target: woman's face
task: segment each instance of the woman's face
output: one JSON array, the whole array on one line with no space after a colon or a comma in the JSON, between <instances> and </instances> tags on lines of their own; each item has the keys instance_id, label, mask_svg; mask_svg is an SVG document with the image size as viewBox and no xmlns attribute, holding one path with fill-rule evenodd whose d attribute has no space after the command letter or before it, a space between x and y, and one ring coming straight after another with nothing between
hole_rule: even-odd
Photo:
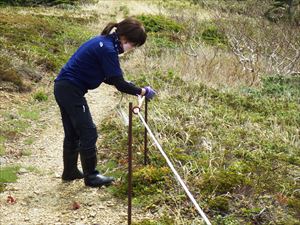
<instances>
[{"instance_id":1,"label":"woman's face","mask_svg":"<svg viewBox=\"0 0 300 225\"><path fill-rule=\"evenodd\" d=\"M133 50L135 48L135 44L127 41L126 39L122 38L120 38L121 46L123 48L124 52L127 52Z\"/></svg>"},{"instance_id":2,"label":"woman's face","mask_svg":"<svg viewBox=\"0 0 300 225\"><path fill-rule=\"evenodd\" d=\"M131 42L127 42L123 44L122 45L123 50L124 48L124 52L127 52L134 49L135 48L134 44L130 43Z\"/></svg>"}]
</instances>

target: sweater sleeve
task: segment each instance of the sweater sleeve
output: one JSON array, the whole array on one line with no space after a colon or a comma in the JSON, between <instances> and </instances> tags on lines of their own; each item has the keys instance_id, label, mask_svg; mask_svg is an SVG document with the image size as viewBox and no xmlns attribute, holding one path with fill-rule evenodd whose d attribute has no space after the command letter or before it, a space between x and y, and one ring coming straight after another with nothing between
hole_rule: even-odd
<instances>
[{"instance_id":1,"label":"sweater sleeve","mask_svg":"<svg viewBox=\"0 0 300 225\"><path fill-rule=\"evenodd\" d=\"M141 88L135 86L135 85L124 80L123 76L114 76L116 77L111 77L105 80L104 83L111 85L114 85L117 89L118 90L124 93L130 94L133 95L140 95L142 90Z\"/></svg>"}]
</instances>

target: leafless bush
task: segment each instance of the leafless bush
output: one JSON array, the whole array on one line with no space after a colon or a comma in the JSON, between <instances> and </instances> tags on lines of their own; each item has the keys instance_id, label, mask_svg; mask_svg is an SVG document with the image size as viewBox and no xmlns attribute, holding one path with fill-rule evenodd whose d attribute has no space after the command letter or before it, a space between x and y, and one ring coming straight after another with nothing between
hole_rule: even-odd
<instances>
[{"instance_id":1,"label":"leafless bush","mask_svg":"<svg viewBox=\"0 0 300 225\"><path fill-rule=\"evenodd\" d=\"M228 16L219 12L204 18L196 12L192 11L189 17L187 14L181 15L179 11L172 18L184 24L186 32L173 35L178 47L171 49L167 47L161 47L159 54L148 54L155 47L148 44L140 51L133 53L132 60L124 67L137 73L151 73L158 70L165 71L171 70L182 76L185 80L193 82L203 82L211 86L222 86L231 87L245 85L256 85L262 76L278 74L283 75L292 75L300 73L300 39L299 41L300 28L272 23L262 18L250 18L245 16L233 15ZM226 38L226 46L221 47L217 45L213 46L206 43L202 40L201 33L206 24L214 24L217 28Z\"/></svg>"},{"instance_id":2,"label":"leafless bush","mask_svg":"<svg viewBox=\"0 0 300 225\"><path fill-rule=\"evenodd\" d=\"M299 28L287 26L270 23L264 20L257 20L246 18L238 17L233 20L227 21L223 21L219 23L220 27L227 36L230 49L236 57L243 68L243 71L248 71L254 74L254 81L261 75L268 74L292 75L300 73L300 42L298 37L300 33L300 29Z\"/></svg>"}]
</instances>

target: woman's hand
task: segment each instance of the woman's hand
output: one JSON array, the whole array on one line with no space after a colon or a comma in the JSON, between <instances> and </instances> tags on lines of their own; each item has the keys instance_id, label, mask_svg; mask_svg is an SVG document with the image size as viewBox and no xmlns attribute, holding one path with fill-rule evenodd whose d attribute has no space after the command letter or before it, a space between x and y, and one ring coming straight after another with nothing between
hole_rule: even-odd
<instances>
[{"instance_id":1,"label":"woman's hand","mask_svg":"<svg viewBox=\"0 0 300 225\"><path fill-rule=\"evenodd\" d=\"M156 94L156 92L149 86L145 86L147 87L142 88L142 92L141 95L146 97L147 100L149 100L153 98Z\"/></svg>"}]
</instances>

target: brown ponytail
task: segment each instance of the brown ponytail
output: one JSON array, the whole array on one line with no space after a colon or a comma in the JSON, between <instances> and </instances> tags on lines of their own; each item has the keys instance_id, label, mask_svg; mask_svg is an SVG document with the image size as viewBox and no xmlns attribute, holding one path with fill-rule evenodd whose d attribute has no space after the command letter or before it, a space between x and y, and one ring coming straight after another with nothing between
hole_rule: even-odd
<instances>
[{"instance_id":1,"label":"brown ponytail","mask_svg":"<svg viewBox=\"0 0 300 225\"><path fill-rule=\"evenodd\" d=\"M118 23L109 23L104 29L101 34L102 35L108 35L114 27L117 27L116 32L119 37L124 37L127 41L131 42L137 46L140 46L144 44L147 38L147 35L143 26L141 22L140 22L136 19L129 17Z\"/></svg>"},{"instance_id":2,"label":"brown ponytail","mask_svg":"<svg viewBox=\"0 0 300 225\"><path fill-rule=\"evenodd\" d=\"M107 25L103 30L101 33L101 35L108 35L111 31L112 29L118 26L118 23L109 22L111 23L107 24Z\"/></svg>"}]
</instances>

